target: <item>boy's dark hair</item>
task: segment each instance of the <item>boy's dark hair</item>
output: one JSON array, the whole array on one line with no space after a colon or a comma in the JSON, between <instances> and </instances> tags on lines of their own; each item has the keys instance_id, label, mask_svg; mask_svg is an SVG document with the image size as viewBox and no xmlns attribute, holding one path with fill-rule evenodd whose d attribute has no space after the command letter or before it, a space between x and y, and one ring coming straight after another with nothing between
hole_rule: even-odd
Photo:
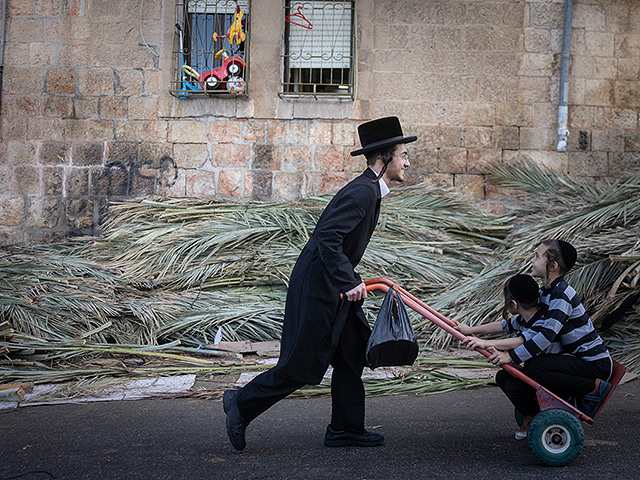
<instances>
[{"instance_id":1,"label":"boy's dark hair","mask_svg":"<svg viewBox=\"0 0 640 480\"><path fill-rule=\"evenodd\" d=\"M547 274L549 273L548 268L550 263L555 261L558 265L560 275L564 275L575 265L577 257L577 251L570 243L562 240L554 239L550 239L542 242L547 248L545 252L547 260Z\"/></svg>"}]
</instances>

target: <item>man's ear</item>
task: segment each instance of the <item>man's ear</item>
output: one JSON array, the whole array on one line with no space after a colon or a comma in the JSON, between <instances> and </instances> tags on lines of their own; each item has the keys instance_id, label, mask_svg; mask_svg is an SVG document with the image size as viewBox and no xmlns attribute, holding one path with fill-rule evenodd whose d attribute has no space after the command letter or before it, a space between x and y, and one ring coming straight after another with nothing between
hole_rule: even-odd
<instances>
[{"instance_id":1,"label":"man's ear","mask_svg":"<svg viewBox=\"0 0 640 480\"><path fill-rule=\"evenodd\" d=\"M548 264L548 271L553 272L557 272L559 269L560 268L558 262L556 261L550 261Z\"/></svg>"},{"instance_id":2,"label":"man's ear","mask_svg":"<svg viewBox=\"0 0 640 480\"><path fill-rule=\"evenodd\" d=\"M372 165L382 167L384 164L382 160L382 154L378 152L376 155L374 164Z\"/></svg>"}]
</instances>

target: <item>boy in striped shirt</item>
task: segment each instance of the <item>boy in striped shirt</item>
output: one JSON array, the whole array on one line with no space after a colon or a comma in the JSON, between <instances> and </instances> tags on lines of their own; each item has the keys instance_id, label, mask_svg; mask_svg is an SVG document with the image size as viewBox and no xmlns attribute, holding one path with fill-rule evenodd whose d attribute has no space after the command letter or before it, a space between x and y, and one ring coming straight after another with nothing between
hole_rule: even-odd
<instances>
[{"instance_id":1,"label":"boy in striped shirt","mask_svg":"<svg viewBox=\"0 0 640 480\"><path fill-rule=\"evenodd\" d=\"M608 349L596 331L575 290L565 281L564 276L575 264L577 257L576 249L566 241L551 239L543 242L539 245L531 261L532 266L531 275L542 279L543 285L539 295L539 306L544 313L529 329L529 333L522 344L508 351L495 350L488 360L497 365L510 363L523 364L524 373L562 398L575 400L579 409L589 416L593 416L612 388L608 380L611 376L613 365ZM517 378L509 378L509 388L503 389L524 417L524 423L516 435L517 440L525 438L528 423L539 410L534 389ZM510 376L505 371L502 380ZM497 375L496 380L503 387Z\"/></svg>"},{"instance_id":2,"label":"boy in striped shirt","mask_svg":"<svg viewBox=\"0 0 640 480\"><path fill-rule=\"evenodd\" d=\"M576 263L577 253L574 247L566 241L551 239L543 242L539 245L532 259L532 276L541 278L544 285L540 292L540 303L546 306L545 323L539 333L512 351L510 356L516 363L525 362L525 373L531 378L562 397L576 399L581 410L591 417L612 388L608 380L612 371L612 362L608 349L596 331L575 290L565 281L564 276ZM561 355L541 355L551 343L559 340L562 347Z\"/></svg>"}]
</instances>

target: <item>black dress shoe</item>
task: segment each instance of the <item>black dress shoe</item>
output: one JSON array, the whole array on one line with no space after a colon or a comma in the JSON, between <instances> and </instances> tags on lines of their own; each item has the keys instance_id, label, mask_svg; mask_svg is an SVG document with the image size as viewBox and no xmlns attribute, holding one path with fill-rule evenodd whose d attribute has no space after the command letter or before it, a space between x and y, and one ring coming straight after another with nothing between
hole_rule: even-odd
<instances>
[{"instance_id":1,"label":"black dress shoe","mask_svg":"<svg viewBox=\"0 0 640 480\"><path fill-rule=\"evenodd\" d=\"M328 425L324 442L326 447L341 447L348 446L371 447L380 445L384 442L384 438L382 435L365 431L361 433L354 433L335 429L330 425Z\"/></svg>"},{"instance_id":2,"label":"black dress shoe","mask_svg":"<svg viewBox=\"0 0 640 480\"><path fill-rule=\"evenodd\" d=\"M223 408L226 415L226 427L229 438L233 446L237 450L242 450L246 447L245 434L245 430L249 422L246 421L241 415L237 406L237 391L233 390L226 390L223 395Z\"/></svg>"}]
</instances>

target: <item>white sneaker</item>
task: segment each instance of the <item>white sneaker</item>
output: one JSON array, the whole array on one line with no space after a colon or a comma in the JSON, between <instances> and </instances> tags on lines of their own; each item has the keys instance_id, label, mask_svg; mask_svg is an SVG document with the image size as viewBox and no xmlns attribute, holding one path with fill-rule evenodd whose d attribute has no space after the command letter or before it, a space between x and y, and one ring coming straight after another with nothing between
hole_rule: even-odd
<instances>
[{"instance_id":1,"label":"white sneaker","mask_svg":"<svg viewBox=\"0 0 640 480\"><path fill-rule=\"evenodd\" d=\"M516 440L522 440L527 438L527 434L529 425L533 417L524 417L519 429L516 431L514 436Z\"/></svg>"},{"instance_id":2,"label":"white sneaker","mask_svg":"<svg viewBox=\"0 0 640 480\"><path fill-rule=\"evenodd\" d=\"M517 430L519 431L516 431L514 436L516 440L523 440L527 438L527 430L521 431L522 430Z\"/></svg>"}]
</instances>

